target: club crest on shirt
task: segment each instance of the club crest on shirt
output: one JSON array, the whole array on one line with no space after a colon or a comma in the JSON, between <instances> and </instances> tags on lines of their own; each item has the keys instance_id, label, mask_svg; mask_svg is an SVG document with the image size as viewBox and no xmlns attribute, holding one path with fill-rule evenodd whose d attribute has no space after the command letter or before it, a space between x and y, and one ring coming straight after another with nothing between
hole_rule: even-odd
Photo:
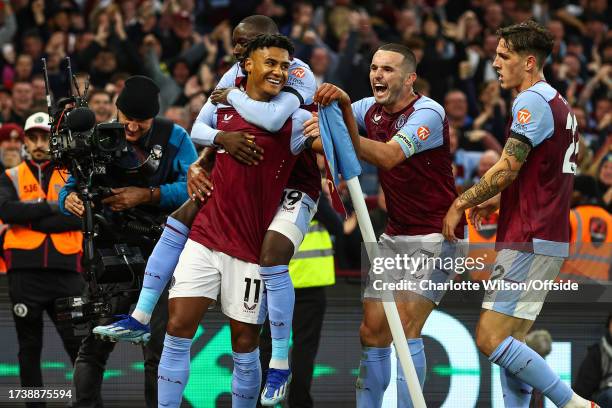
<instances>
[{"instance_id":1,"label":"club crest on shirt","mask_svg":"<svg viewBox=\"0 0 612 408\"><path fill-rule=\"evenodd\" d=\"M517 116L517 122L524 125L529 123L531 118L531 113L526 109L522 109L518 111Z\"/></svg>"},{"instance_id":2,"label":"club crest on shirt","mask_svg":"<svg viewBox=\"0 0 612 408\"><path fill-rule=\"evenodd\" d=\"M305 74L305 70L302 68L296 68L291 71L291 75L292 75L299 78L304 78Z\"/></svg>"},{"instance_id":3,"label":"club crest on shirt","mask_svg":"<svg viewBox=\"0 0 612 408\"><path fill-rule=\"evenodd\" d=\"M403 114L399 116L394 125L396 130L398 130L402 128L405 124L407 120L407 118L405 114Z\"/></svg>"},{"instance_id":4,"label":"club crest on shirt","mask_svg":"<svg viewBox=\"0 0 612 408\"><path fill-rule=\"evenodd\" d=\"M417 135L420 140L425 141L429 137L430 133L430 131L428 127L424 126L420 126L417 130Z\"/></svg>"}]
</instances>

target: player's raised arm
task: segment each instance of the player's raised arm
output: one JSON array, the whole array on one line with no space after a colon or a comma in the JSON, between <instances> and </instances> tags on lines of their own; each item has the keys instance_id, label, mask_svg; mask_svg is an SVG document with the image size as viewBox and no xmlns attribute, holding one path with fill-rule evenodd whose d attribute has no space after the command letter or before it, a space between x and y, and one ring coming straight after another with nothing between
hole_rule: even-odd
<instances>
[{"instance_id":1,"label":"player's raised arm","mask_svg":"<svg viewBox=\"0 0 612 408\"><path fill-rule=\"evenodd\" d=\"M355 150L356 154L359 155L360 149L360 139L358 126L353 113L351 101L348 95L343 90L336 86L328 83L325 83L320 86L315 94L314 101L324 106L329 105L332 101L337 101L341 111ZM323 153L323 147L320 139L318 139L319 134L318 119L318 114L314 113L312 118L304 123L304 135L316 138L312 140L312 149L318 153Z\"/></svg>"}]
</instances>

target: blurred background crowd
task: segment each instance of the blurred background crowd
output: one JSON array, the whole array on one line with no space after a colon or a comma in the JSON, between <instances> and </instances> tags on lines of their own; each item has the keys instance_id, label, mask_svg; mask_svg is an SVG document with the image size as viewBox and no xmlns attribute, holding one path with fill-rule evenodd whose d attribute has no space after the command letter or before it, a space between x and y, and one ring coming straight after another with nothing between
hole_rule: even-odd
<instances>
[{"instance_id":1,"label":"blurred background crowd","mask_svg":"<svg viewBox=\"0 0 612 408\"><path fill-rule=\"evenodd\" d=\"M313 1L255 0L56 0L13 0L0 2L0 144L2 164L7 168L21 161L22 126L29 113L47 110L41 58L46 56L51 92L56 98L66 93L66 77L63 69L64 57L69 56L82 89L89 82L89 102L99 122L114 118L114 101L128 75L143 74L154 79L161 89L161 113L189 131L195 118L220 77L234 62L232 52L232 28L241 19L254 13L267 15L276 20L282 32L295 42L297 57L309 63L318 83L331 82L345 89L354 101L371 95L368 73L371 58L377 47L386 42L402 42L413 49L419 62L416 90L444 105L451 127L451 144L457 188L462 190L474 184L498 159L514 94L500 90L492 64L497 43L496 30L502 26L532 18L545 25L555 37L554 50L545 69L546 78L571 104L577 119L580 136L578 190L592 202L612 209L612 35L608 31L610 11L606 0L556 0L552 1L494 0L317 0ZM375 168L365 165L361 181L379 231L384 225L384 198L380 192ZM345 234L359 241L355 217L350 217L345 223ZM341 266L354 267L353 263L339 251Z\"/></svg>"}]
</instances>

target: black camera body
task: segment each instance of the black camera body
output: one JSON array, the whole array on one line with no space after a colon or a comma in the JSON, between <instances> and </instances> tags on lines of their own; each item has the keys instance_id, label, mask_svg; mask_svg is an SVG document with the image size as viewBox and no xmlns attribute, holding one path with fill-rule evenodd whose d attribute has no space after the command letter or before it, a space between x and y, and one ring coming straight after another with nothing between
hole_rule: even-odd
<instances>
[{"instance_id":1,"label":"black camera body","mask_svg":"<svg viewBox=\"0 0 612 408\"><path fill-rule=\"evenodd\" d=\"M52 163L55 167L67 170L76 181L75 190L83 202L85 209L83 217L83 253L82 262L87 288L83 296L58 299L55 304L58 320L73 327L76 334L85 334L98 319L113 316L113 306L119 298L137 295L142 284L146 262L142 254L143 244L150 248L161 234L162 226L153 219L137 209L126 210L120 217L106 213L99 201L111 194L109 186L95 185L102 180L114 181L114 175L111 169L127 149L124 125L116 122L96 124L95 115L87 106L87 83L82 96L70 69L70 60L66 58L69 79L74 81L76 96L71 85L69 95L53 105L49 90L45 58L43 64L51 131L49 149Z\"/></svg>"},{"instance_id":2,"label":"black camera body","mask_svg":"<svg viewBox=\"0 0 612 408\"><path fill-rule=\"evenodd\" d=\"M76 97L61 100L52 118L54 124L51 130L50 144L49 144L51 159L58 167L64 167L70 170L76 166L79 172L97 175L106 174L108 165L117 159L126 146L126 141L124 125L115 122L95 124L95 114L87 106L85 99Z\"/></svg>"}]
</instances>

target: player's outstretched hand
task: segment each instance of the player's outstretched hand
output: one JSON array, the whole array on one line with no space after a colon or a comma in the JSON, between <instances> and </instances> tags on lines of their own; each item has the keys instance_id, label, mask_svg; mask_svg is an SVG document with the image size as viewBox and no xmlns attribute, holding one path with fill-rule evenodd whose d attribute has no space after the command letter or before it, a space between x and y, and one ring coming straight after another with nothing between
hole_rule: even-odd
<instances>
[{"instance_id":1,"label":"player's outstretched hand","mask_svg":"<svg viewBox=\"0 0 612 408\"><path fill-rule=\"evenodd\" d=\"M206 174L205 170L200 165L198 161L190 165L187 175L187 183L188 193L192 201L199 200L204 203L212 193L213 189L213 186L211 181Z\"/></svg>"},{"instance_id":2,"label":"player's outstretched hand","mask_svg":"<svg viewBox=\"0 0 612 408\"><path fill-rule=\"evenodd\" d=\"M230 87L228 88L222 88L216 89L211 93L210 98L212 103L216 105L220 103L225 105L229 105L227 98L229 94L230 91L238 88Z\"/></svg>"},{"instance_id":3,"label":"player's outstretched hand","mask_svg":"<svg viewBox=\"0 0 612 408\"><path fill-rule=\"evenodd\" d=\"M318 113L313 111L312 116L312 117L303 123L304 130L303 132L304 136L309 137L319 137L320 133L318 121Z\"/></svg>"},{"instance_id":4,"label":"player's outstretched hand","mask_svg":"<svg viewBox=\"0 0 612 408\"><path fill-rule=\"evenodd\" d=\"M336 101L340 104L350 104L350 99L347 93L338 87L329 83L323 83L317 90L314 97L314 102L318 103L324 106L328 106L331 102Z\"/></svg>"},{"instance_id":5,"label":"player's outstretched hand","mask_svg":"<svg viewBox=\"0 0 612 408\"><path fill-rule=\"evenodd\" d=\"M245 132L219 132L215 138L215 142L223 146L224 149L233 157L240 162L247 165L257 165L263 158L264 150L255 144L255 137Z\"/></svg>"}]
</instances>

